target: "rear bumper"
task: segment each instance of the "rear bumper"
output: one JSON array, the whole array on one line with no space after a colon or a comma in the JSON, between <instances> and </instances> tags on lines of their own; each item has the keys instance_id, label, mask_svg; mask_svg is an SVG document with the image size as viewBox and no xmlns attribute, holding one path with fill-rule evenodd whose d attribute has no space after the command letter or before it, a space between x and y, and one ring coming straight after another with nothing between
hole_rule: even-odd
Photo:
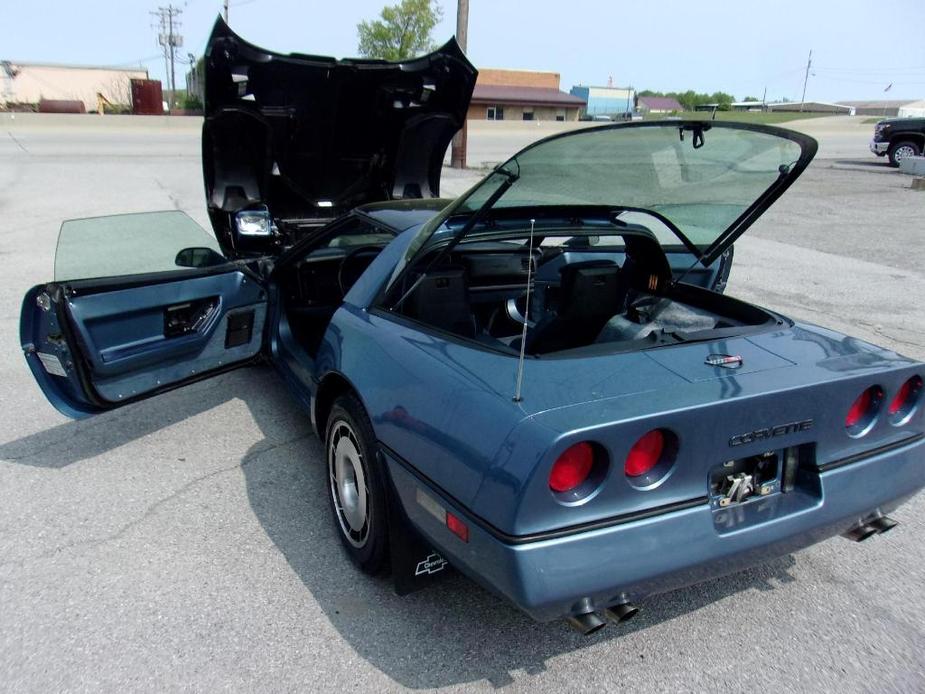
<instances>
[{"instance_id":1,"label":"rear bumper","mask_svg":"<svg viewBox=\"0 0 925 694\"><path fill-rule=\"evenodd\" d=\"M596 609L693 584L742 569L800 549L847 530L861 520L877 512L889 513L925 486L925 438L818 474L818 487L812 492L801 490L754 499L731 509L714 510L705 502L697 506L550 539L523 542L504 536L471 516L467 511L421 479L408 465L389 455L385 457L406 513L415 527L457 568L490 589L506 597L538 621L547 621L591 608ZM415 501L418 490L423 490L469 524L469 543L463 543Z\"/></svg>"},{"instance_id":2,"label":"rear bumper","mask_svg":"<svg viewBox=\"0 0 925 694\"><path fill-rule=\"evenodd\" d=\"M880 156L886 154L889 148L889 142L882 142L871 140L869 144L869 148L871 152Z\"/></svg>"}]
</instances>

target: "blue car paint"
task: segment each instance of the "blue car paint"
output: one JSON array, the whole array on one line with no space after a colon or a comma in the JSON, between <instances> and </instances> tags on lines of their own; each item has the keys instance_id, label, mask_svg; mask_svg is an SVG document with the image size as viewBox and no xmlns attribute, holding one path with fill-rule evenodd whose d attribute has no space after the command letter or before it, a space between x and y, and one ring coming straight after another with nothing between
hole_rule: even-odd
<instances>
[{"instance_id":1,"label":"blue car paint","mask_svg":"<svg viewBox=\"0 0 925 694\"><path fill-rule=\"evenodd\" d=\"M404 233L384 250L350 292L333 318L314 362L284 335L273 340L273 356L287 380L305 400L305 383L317 384L333 373L349 381L367 410L406 515L417 530L469 576L513 601L535 618L547 621L591 606L600 607L700 581L793 551L838 533L874 513L887 513L924 485L922 408L901 428L881 416L863 439L851 439L843 425L848 406L864 388L877 383L891 398L907 378L922 371L922 365L887 350L817 327L783 321L774 329L746 337L632 353L586 358L527 359L523 403L512 402L517 359L450 338L370 308L412 235ZM752 500L730 511L718 512L707 499L708 471L728 458L761 454L771 445L759 441L730 450L729 438L756 428L812 418L812 428L793 433L774 446L815 445L816 464L823 465L860 453L861 461L818 475L817 487ZM566 505L555 499L546 482L552 461L571 443L591 439L605 446L612 464L599 492L580 504ZM628 446L653 427L667 427L679 435L682 453L669 475L648 489L635 488L621 473ZM469 523L470 541L463 544L416 501L417 491L423 490ZM705 365L704 355L715 351L743 355L746 365L738 372ZM682 508L639 520L607 524L609 520L657 508ZM549 531L596 523L606 527L528 541ZM863 454L891 446L898 448L864 458Z\"/></svg>"},{"instance_id":2,"label":"blue car paint","mask_svg":"<svg viewBox=\"0 0 925 694\"><path fill-rule=\"evenodd\" d=\"M727 443L732 436L757 428L813 418L813 428L787 437L787 445L816 441L819 460L870 448L921 425L921 412L901 432L882 418L862 441L849 437L843 424L848 405L869 385L880 384L891 395L914 373L918 363L855 341L852 356L839 354L836 371L826 367L829 359L846 345L801 326L713 345L699 344L592 358L529 360L525 367L523 403L512 402L517 358L473 348L348 305L336 314L318 357L330 370L345 374L363 398L377 435L384 444L406 457L429 479L500 530L517 535L596 520L620 512L684 501L703 496L708 471L732 455ZM548 470L559 453L580 439L599 442L609 451L612 478L598 495L577 507L555 503L547 487ZM656 426L669 428L680 437L682 453L671 480L643 492L627 485L620 466L633 442ZM763 354L776 367L739 374L702 364L708 350ZM685 365L692 350L699 355L699 369L713 378L691 382L655 359ZM734 458L762 452L766 447L760 442L737 448ZM790 357L785 360L758 346L762 341ZM831 343L824 359L817 358L827 339Z\"/></svg>"},{"instance_id":3,"label":"blue car paint","mask_svg":"<svg viewBox=\"0 0 925 694\"><path fill-rule=\"evenodd\" d=\"M70 294L60 298L70 319L56 310L58 303L52 302L48 312L37 306L38 297L51 291L64 291L61 285L38 285L27 292L21 308L20 338L30 368L46 397L62 413L75 418L90 416L110 407L163 389L171 384L251 359L261 352L266 301L264 288L240 271L227 269L210 274L181 271L160 276L157 282L142 284L136 278L123 287L108 280L90 280L68 283ZM194 333L169 340L164 338L164 311L168 307L207 297L216 298L217 306L210 320ZM62 364L75 364L79 357L72 353L78 344L93 373L92 386L104 402L99 403L88 399L76 369L69 368L65 379L50 377L37 354L53 355ZM224 328L230 313L253 310L255 317L251 340L244 345L224 350ZM64 336L68 327L73 334L74 345L67 344Z\"/></svg>"},{"instance_id":4,"label":"blue car paint","mask_svg":"<svg viewBox=\"0 0 925 694\"><path fill-rule=\"evenodd\" d=\"M767 331L723 341L593 357L527 359L523 402L513 402L517 360L372 308L378 293L413 236L413 228L387 246L348 293L330 323L314 360L293 339L274 283L266 287L268 355L301 402L315 415L317 391L332 375L351 384L369 414L404 512L416 529L466 573L505 596L538 619L549 619L695 582L793 550L844 530L873 512L887 512L925 484L921 442L910 439L923 431L922 407L901 428L880 417L862 440L849 437L843 424L848 405L867 385L880 385L891 399L906 378L922 371L922 365L891 352L814 326L781 323ZM730 437L761 427L812 418L812 428L787 435L775 447L814 443L817 463L824 464L861 454L861 460L817 476L816 485L749 501L733 510L742 518L731 528L707 499L708 472L726 458L762 453L769 445L759 442L729 449ZM598 492L579 503L564 504L549 491L547 480L551 463L571 442L592 439L607 450L611 466ZM680 437L680 455L669 475L644 490L628 483L621 470L628 448L640 435L656 427L670 428ZM65 412L87 413L76 383L51 381L34 354L26 358L49 399ZM463 544L416 502L419 490L432 496L469 523L470 541ZM54 315L35 321L37 287L27 295L23 311L23 341L53 347ZM743 355L746 363L740 372L704 365L703 356L714 350ZM241 298L230 290L221 292L223 308L265 301L260 293ZM116 333L83 327L91 339L109 340ZM142 320L135 337L143 338L151 324ZM885 446L895 446L887 452L862 457ZM89 304L75 314L92 316ZM652 509L668 509L641 519Z\"/></svg>"},{"instance_id":5,"label":"blue car paint","mask_svg":"<svg viewBox=\"0 0 925 694\"><path fill-rule=\"evenodd\" d=\"M605 607L697 583L718 576L728 574L808 546L837 534L875 512L890 513L925 484L925 440L920 438L914 443L820 475L819 494L794 493L756 499L730 511L715 512L707 504L556 538L520 544L505 543L478 523L468 510L423 481L407 467L387 455L388 466L412 523L457 567L478 582L513 602L535 619L546 622L572 613ZM419 488L424 488L449 510L469 523L469 543L462 543L415 501ZM741 515L741 525L731 532L717 532L717 518L721 513L729 515L733 524Z\"/></svg>"}]
</instances>

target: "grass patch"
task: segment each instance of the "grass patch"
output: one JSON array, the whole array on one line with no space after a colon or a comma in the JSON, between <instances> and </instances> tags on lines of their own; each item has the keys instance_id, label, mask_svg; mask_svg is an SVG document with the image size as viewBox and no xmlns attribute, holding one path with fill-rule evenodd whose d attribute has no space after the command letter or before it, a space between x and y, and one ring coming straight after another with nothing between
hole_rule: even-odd
<instances>
[{"instance_id":1,"label":"grass patch","mask_svg":"<svg viewBox=\"0 0 925 694\"><path fill-rule=\"evenodd\" d=\"M734 121L761 124L777 124L795 120L828 116L833 114L787 112L759 112L737 111L716 111L716 121ZM712 112L696 111L698 112L681 112L669 115L673 117L689 119L712 120ZM646 117L646 120L658 120L663 119L667 116L663 114L655 114Z\"/></svg>"}]
</instances>

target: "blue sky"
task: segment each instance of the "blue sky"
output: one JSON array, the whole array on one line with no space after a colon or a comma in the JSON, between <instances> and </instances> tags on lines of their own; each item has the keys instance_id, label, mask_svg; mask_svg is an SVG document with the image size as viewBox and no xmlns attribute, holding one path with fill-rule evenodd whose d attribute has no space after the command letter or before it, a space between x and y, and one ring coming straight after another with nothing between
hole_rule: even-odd
<instances>
[{"instance_id":1,"label":"blue sky","mask_svg":"<svg viewBox=\"0 0 925 694\"><path fill-rule=\"evenodd\" d=\"M813 48L814 76L810 77L807 98L823 100L893 98L925 98L925 0L800 0L593 1L589 0L470 0L469 58L478 66L552 70L561 73L564 90L577 83L603 85L611 76L616 84L661 90L728 91L737 97L760 96L766 85L769 99L799 98L808 51ZM3 0L0 4L0 58L90 64L130 64L142 60L154 79L165 74L149 13L159 0L89 0L48 2ZM356 22L376 16L387 0L232 0L231 25L253 43L285 52L298 51L342 57L356 55ZM174 0L182 9L183 58L188 51L199 56L222 0ZM440 43L455 32L455 0L443 0L444 20L434 33ZM894 87L885 95L883 90L891 81Z\"/></svg>"}]
</instances>

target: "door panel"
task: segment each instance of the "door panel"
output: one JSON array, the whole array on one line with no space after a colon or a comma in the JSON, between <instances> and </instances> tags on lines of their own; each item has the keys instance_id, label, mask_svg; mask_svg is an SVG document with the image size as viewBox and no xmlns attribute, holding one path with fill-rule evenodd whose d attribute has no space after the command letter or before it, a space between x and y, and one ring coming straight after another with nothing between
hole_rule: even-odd
<instances>
[{"instance_id":1,"label":"door panel","mask_svg":"<svg viewBox=\"0 0 925 694\"><path fill-rule=\"evenodd\" d=\"M255 280L237 268L204 276L160 277L152 283L121 286L90 281L36 286L27 295L22 308L21 337L28 364L50 402L69 416L87 416L189 382L256 357L261 352L266 312L266 294Z\"/></svg>"}]
</instances>

